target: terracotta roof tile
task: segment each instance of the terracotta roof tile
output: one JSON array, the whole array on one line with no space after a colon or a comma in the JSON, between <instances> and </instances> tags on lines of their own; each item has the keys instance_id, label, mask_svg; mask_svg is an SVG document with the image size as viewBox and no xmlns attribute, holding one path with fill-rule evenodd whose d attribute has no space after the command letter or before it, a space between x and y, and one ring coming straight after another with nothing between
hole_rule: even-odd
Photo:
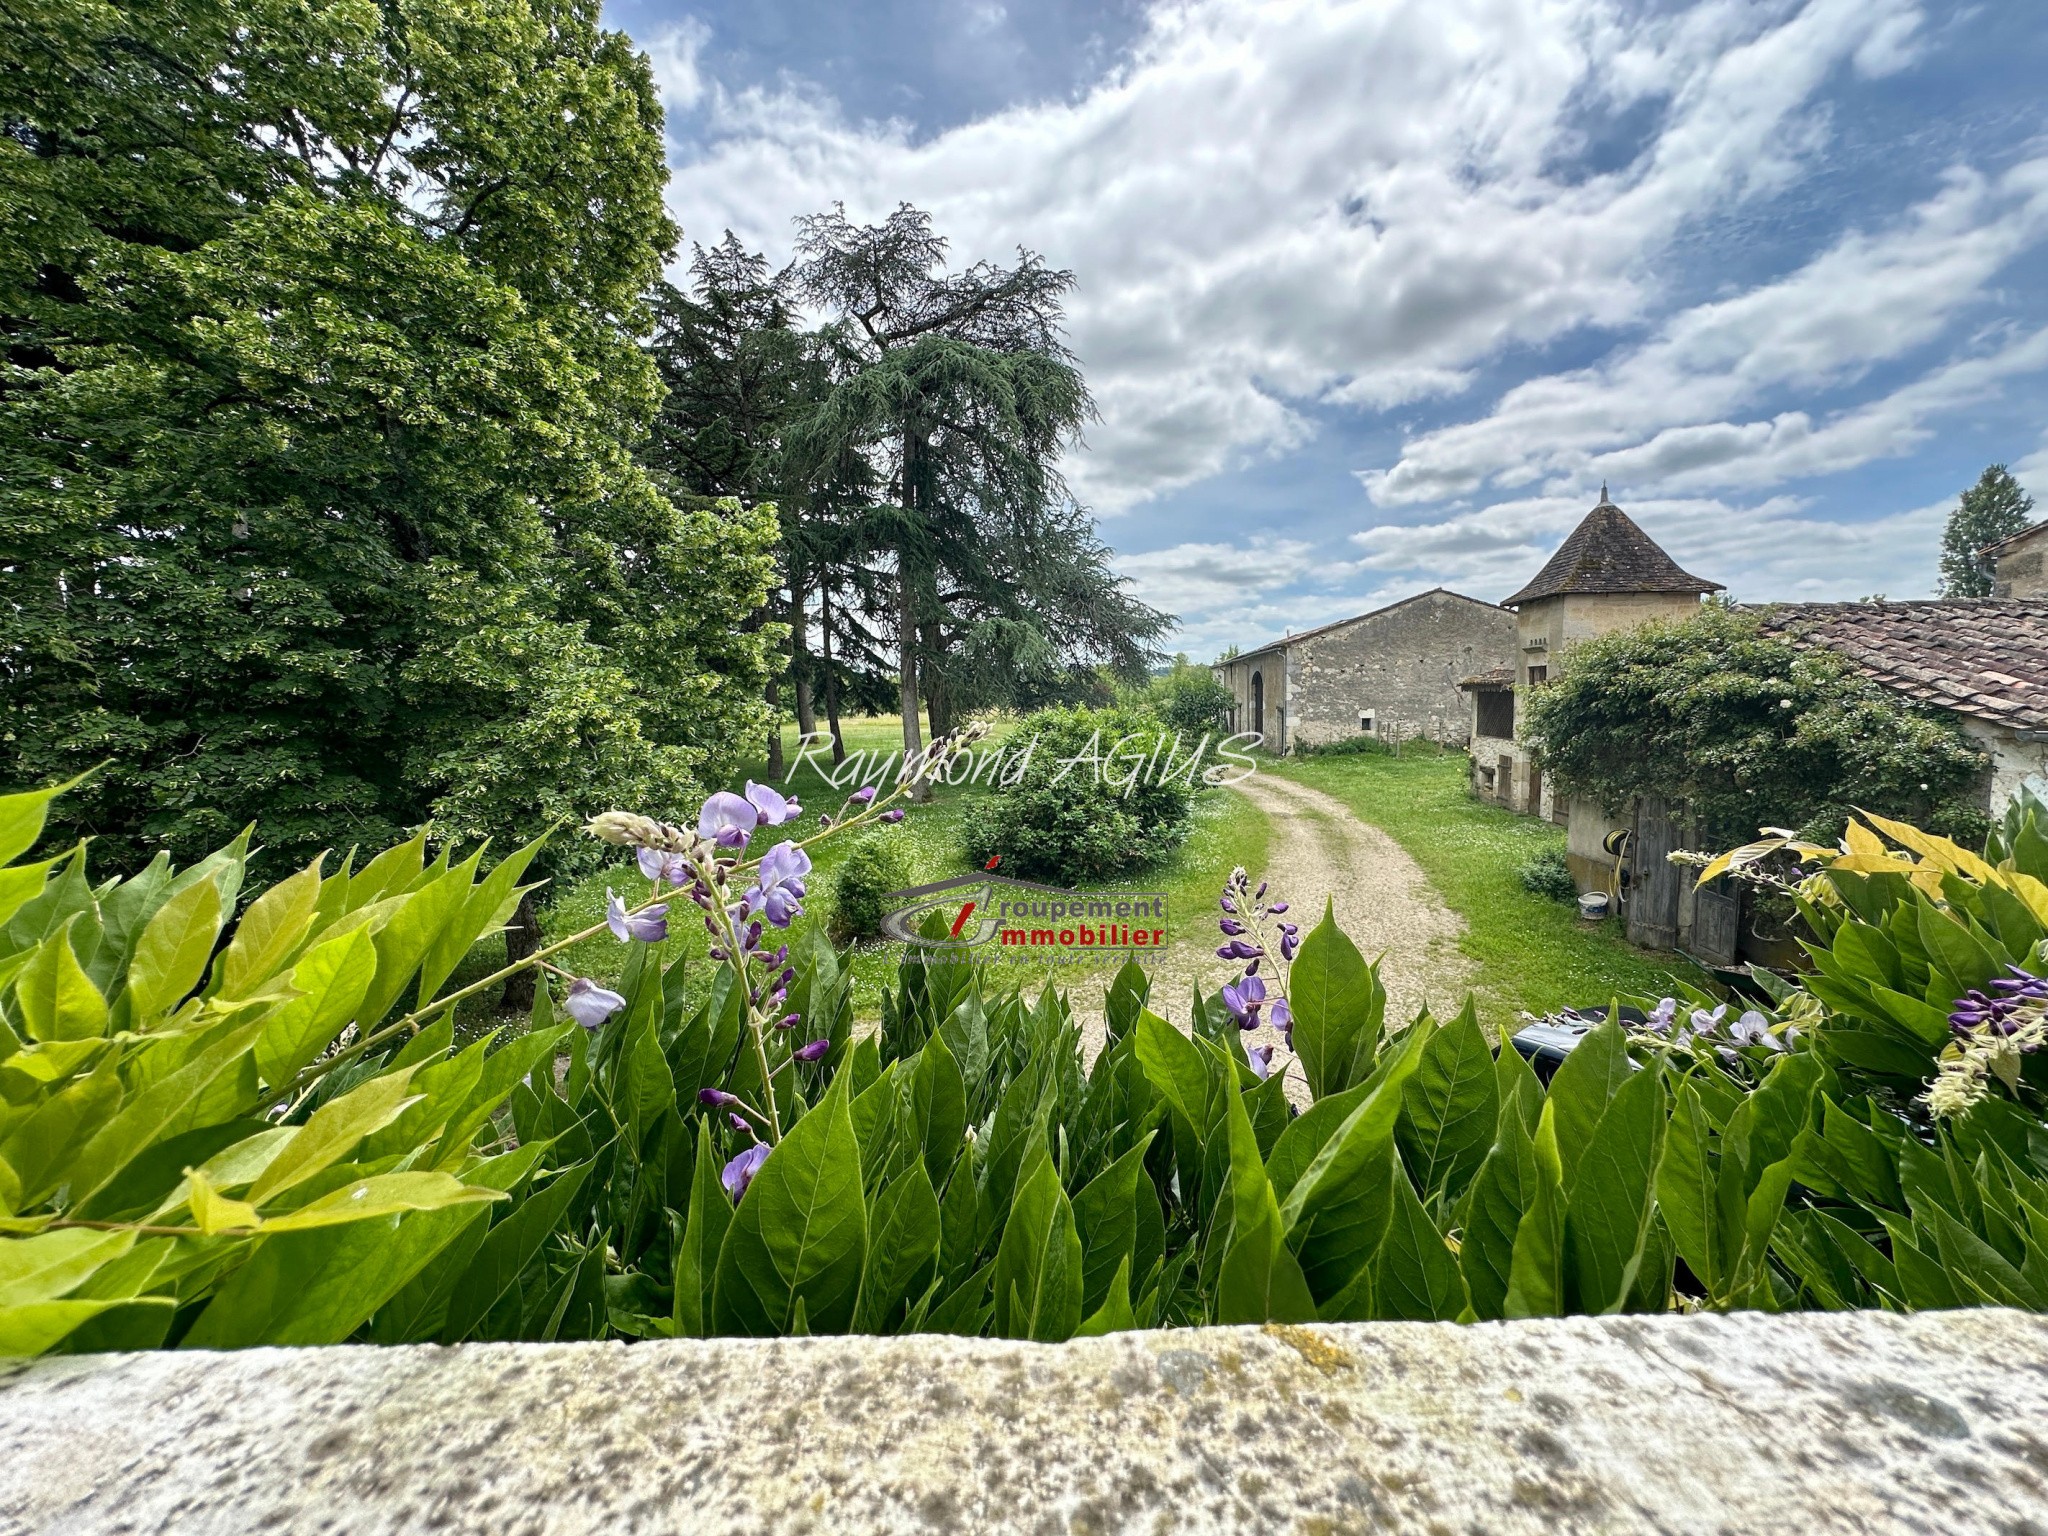
<instances>
[{"instance_id":1,"label":"terracotta roof tile","mask_svg":"<svg viewBox=\"0 0 2048 1536\"><path fill-rule=\"evenodd\" d=\"M1563 594L1704 593L1722 590L1722 585L1687 574L1618 507L1602 498L1526 586L1502 602L1504 608Z\"/></svg>"},{"instance_id":2,"label":"terracotta roof tile","mask_svg":"<svg viewBox=\"0 0 2048 1536\"><path fill-rule=\"evenodd\" d=\"M1828 649L1846 657L1860 673L1913 700L2023 730L2048 730L2048 600L1972 599L1902 602L1786 604L1768 611L1764 627L1803 645Z\"/></svg>"}]
</instances>

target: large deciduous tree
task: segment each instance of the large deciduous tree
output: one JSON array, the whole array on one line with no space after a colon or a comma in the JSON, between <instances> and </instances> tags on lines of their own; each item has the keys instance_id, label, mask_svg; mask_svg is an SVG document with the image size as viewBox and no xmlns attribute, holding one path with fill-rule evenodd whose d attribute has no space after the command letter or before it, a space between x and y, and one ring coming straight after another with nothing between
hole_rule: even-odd
<instances>
[{"instance_id":1,"label":"large deciduous tree","mask_svg":"<svg viewBox=\"0 0 2048 1536\"><path fill-rule=\"evenodd\" d=\"M771 576L773 514L674 501L634 457L661 392L640 340L652 321L644 300L676 235L663 209L660 116L646 60L598 22L597 0L160 0L148 6L21 0L0 18L0 577L0 780L47 782L106 759L110 766L60 804L61 833L97 833L111 865L131 867L161 847L187 860L258 817L280 867L327 843L382 841L431 816L452 832L509 836L616 801L678 808L760 724L765 629L740 633L729 615L755 607Z\"/></svg>"},{"instance_id":2,"label":"large deciduous tree","mask_svg":"<svg viewBox=\"0 0 2048 1536\"><path fill-rule=\"evenodd\" d=\"M1988 597L1993 591L1992 563L1983 558L1980 551L2029 527L2034 502L2002 463L1987 467L1975 484L1963 493L1957 506L1951 511L1944 530L1940 563L1942 596L1950 598Z\"/></svg>"}]
</instances>

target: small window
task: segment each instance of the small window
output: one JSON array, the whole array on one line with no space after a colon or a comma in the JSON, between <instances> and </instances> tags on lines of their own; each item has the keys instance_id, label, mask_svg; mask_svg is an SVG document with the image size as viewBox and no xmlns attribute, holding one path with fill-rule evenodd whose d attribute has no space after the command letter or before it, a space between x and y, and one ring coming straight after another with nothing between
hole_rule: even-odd
<instances>
[{"instance_id":1,"label":"small window","mask_svg":"<svg viewBox=\"0 0 2048 1536\"><path fill-rule=\"evenodd\" d=\"M1368 711L1360 713L1359 720L1359 733L1365 735L1369 735L1375 733L1375 716L1373 712Z\"/></svg>"},{"instance_id":2,"label":"small window","mask_svg":"<svg viewBox=\"0 0 2048 1536\"><path fill-rule=\"evenodd\" d=\"M1505 740L1514 738L1514 693L1504 688L1482 690L1477 693L1476 732L1480 736Z\"/></svg>"},{"instance_id":3,"label":"small window","mask_svg":"<svg viewBox=\"0 0 2048 1536\"><path fill-rule=\"evenodd\" d=\"M1547 681L1547 665L1530 665L1527 670L1529 684L1540 684Z\"/></svg>"}]
</instances>

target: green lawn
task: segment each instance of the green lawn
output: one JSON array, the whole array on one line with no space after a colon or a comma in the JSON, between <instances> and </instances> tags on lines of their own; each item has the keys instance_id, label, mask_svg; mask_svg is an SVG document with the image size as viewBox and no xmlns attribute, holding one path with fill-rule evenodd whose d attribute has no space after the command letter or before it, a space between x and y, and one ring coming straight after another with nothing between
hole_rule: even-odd
<instances>
[{"instance_id":1,"label":"green lawn","mask_svg":"<svg viewBox=\"0 0 2048 1536\"><path fill-rule=\"evenodd\" d=\"M1518 868L1543 849L1564 847L1563 828L1475 800L1468 790L1468 759L1460 753L1440 753L1411 744L1403 757L1367 756L1294 759L1260 768L1325 791L1348 805L1361 819L1385 830L1415 858L1445 901L1468 924L1461 948L1476 962L1481 1007L1496 1026L1523 1010L1539 1014L1564 1006L1603 1004L1617 994L1662 996L1673 971L1699 982L1698 969L1678 956L1648 954L1625 943L1616 920L1595 926L1582 922L1570 904L1532 894L1519 883Z\"/></svg>"},{"instance_id":2,"label":"green lawn","mask_svg":"<svg viewBox=\"0 0 2048 1536\"><path fill-rule=\"evenodd\" d=\"M1271 826L1264 815L1230 791L1208 791L1198 797L1189 837L1168 861L1125 882L1122 889L1167 893L1171 945L1212 945L1214 899L1232 866L1262 867ZM906 820L881 834L905 840L913 885L971 872L959 845L959 824L969 802L990 792L983 785L940 785L929 803L910 807ZM543 910L543 927L551 941L601 920L607 887L641 893L646 887L626 858L564 890ZM893 979L898 958L896 946L872 943L856 946L853 959L856 1013L866 1017L878 1010L881 991ZM810 848L815 868L806 913L792 928L792 941L826 919L832 876L852 839L828 838ZM796 766L794 726L785 733L785 751L809 829L817 812L836 808L847 787L831 787L811 762ZM556 961L565 969L603 981L616 979L627 950L607 933L564 952ZM900 723L894 716L844 720L842 728L850 755L867 747L879 756L900 746ZM1108 979L1112 965L1091 964L1022 969L1019 976L1031 985L1048 978L1083 997ZM709 942L692 907L678 902L669 943L695 959L705 954ZM765 761L755 761L738 775L732 789L765 777ZM1005 729L999 726L989 741L1001 742Z\"/></svg>"}]
</instances>

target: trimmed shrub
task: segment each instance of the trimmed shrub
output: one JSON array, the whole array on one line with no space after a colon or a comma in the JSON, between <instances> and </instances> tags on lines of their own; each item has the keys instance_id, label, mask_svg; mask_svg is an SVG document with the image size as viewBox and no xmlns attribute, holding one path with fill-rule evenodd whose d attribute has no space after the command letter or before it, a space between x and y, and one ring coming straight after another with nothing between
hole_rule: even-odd
<instances>
[{"instance_id":1,"label":"trimmed shrub","mask_svg":"<svg viewBox=\"0 0 2048 1536\"><path fill-rule=\"evenodd\" d=\"M1113 880L1166 857L1186 836L1195 788L1184 768L1190 743L1183 737L1181 755L1168 772L1173 733L1152 715L1127 708L1046 710L1025 718L1012 740L1024 744L1018 769L1006 771L995 793L974 804L963 819L964 850L978 862L1000 854L1005 874L1066 883Z\"/></svg>"},{"instance_id":2,"label":"trimmed shrub","mask_svg":"<svg viewBox=\"0 0 2048 1536\"><path fill-rule=\"evenodd\" d=\"M880 936L880 921L886 909L883 897L904 888L910 881L910 860L900 831L884 829L865 833L849 846L843 861L828 877L829 910L827 917L828 934L834 944L843 945Z\"/></svg>"},{"instance_id":3,"label":"trimmed shrub","mask_svg":"<svg viewBox=\"0 0 2048 1536\"><path fill-rule=\"evenodd\" d=\"M1578 894L1577 885L1569 870L1563 849L1551 848L1542 851L1524 863L1517 873L1524 888L1535 894L1561 901L1575 901Z\"/></svg>"}]
</instances>

